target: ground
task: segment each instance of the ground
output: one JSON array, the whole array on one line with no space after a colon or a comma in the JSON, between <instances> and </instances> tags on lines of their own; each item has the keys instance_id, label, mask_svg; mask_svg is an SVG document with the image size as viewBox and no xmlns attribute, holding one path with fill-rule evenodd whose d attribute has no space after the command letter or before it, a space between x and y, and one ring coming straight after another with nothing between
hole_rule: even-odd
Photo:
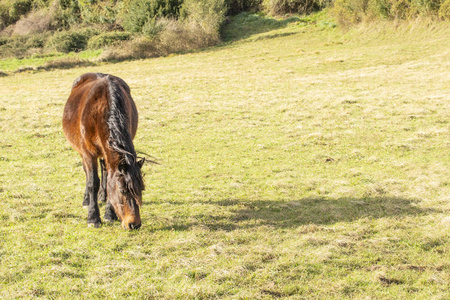
<instances>
[{"instance_id":1,"label":"ground","mask_svg":"<svg viewBox=\"0 0 450 300\"><path fill-rule=\"evenodd\" d=\"M21 73L0 78L0 298L86 299L105 298L164 299L279 299L369 299L373 298L448 299L450 275L449 231L450 227L450 139L449 124L450 92L449 23L424 26L413 24L374 24L347 30L292 19L274 28L252 33L239 40L194 53L75 69ZM143 227L138 231L124 231L119 223L105 224L99 229L87 228L86 213L81 206L85 181L80 158L64 139L61 128L62 111L73 80L83 73L92 71L118 75L129 84L140 114L140 124L134 144L137 150L150 154L162 165L144 165L146 188L142 210Z\"/></svg>"}]
</instances>

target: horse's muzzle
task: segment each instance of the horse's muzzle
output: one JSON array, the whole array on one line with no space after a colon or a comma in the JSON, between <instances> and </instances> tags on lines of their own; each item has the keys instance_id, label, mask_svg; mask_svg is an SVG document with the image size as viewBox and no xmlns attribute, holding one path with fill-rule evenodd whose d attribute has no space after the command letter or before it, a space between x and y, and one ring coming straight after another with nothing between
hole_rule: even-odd
<instances>
[{"instance_id":1,"label":"horse's muzzle","mask_svg":"<svg viewBox=\"0 0 450 300\"><path fill-rule=\"evenodd\" d=\"M140 228L141 227L141 223L138 224L130 223L129 222L128 227L127 229L136 230Z\"/></svg>"}]
</instances>

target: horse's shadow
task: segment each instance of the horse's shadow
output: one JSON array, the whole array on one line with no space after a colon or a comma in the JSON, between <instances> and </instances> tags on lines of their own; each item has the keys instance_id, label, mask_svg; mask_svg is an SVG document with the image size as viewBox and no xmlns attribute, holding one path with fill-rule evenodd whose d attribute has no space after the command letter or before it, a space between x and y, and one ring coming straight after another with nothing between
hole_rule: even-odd
<instances>
[{"instance_id":1,"label":"horse's shadow","mask_svg":"<svg viewBox=\"0 0 450 300\"><path fill-rule=\"evenodd\" d=\"M188 219L179 218L175 223L158 229L177 230L188 230L193 227L198 226L206 227L210 230L219 230L230 231L240 229L248 229L263 226L268 226L274 228L296 228L303 225L330 225L342 222L351 222L365 218L371 219L392 218L400 218L406 216L417 216L438 212L429 208L422 208L418 206L420 200L391 197L376 197L372 198L340 198L336 199L314 198L308 198L296 200L259 200L255 201L245 200L235 200L231 199L205 202L204 204L217 205L217 214L200 213ZM224 209L228 213L223 213Z\"/></svg>"}]
</instances>

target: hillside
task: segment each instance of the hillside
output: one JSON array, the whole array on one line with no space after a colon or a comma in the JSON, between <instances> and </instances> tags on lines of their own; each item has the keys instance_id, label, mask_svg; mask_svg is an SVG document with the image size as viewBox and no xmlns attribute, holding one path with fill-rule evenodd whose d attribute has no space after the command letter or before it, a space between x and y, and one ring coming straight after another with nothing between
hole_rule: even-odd
<instances>
[{"instance_id":1,"label":"hillside","mask_svg":"<svg viewBox=\"0 0 450 300\"><path fill-rule=\"evenodd\" d=\"M391 20L392 24L419 22L424 25L450 20L450 0L334 0L153 0L3 0L0 5L0 74L6 75L12 72L28 70L65 68L93 65L106 61L112 62L170 55L174 53L186 53L216 45L228 40L227 29L235 18L245 21L249 14L265 19L257 25L273 29L294 18L300 18L307 22L319 15L322 23L327 22L329 26L337 26L347 28L360 24ZM239 31L237 38L247 34Z\"/></svg>"},{"instance_id":2,"label":"hillside","mask_svg":"<svg viewBox=\"0 0 450 300\"><path fill-rule=\"evenodd\" d=\"M71 69L11 74L0 79L0 297L7 299L93 299L97 298L170 299L367 299L448 299L450 295L450 243L448 236L450 225L449 84L449 26L443 22L426 26L412 23L394 28L390 24L378 23L342 31L325 22L310 24L301 18L276 23L258 15L249 15L234 23L228 34L230 40L238 30L249 33L235 42L193 53ZM140 123L135 143L136 149L153 155L162 165L144 167L146 188L142 210L143 227L138 231L126 232L117 224L105 224L99 229L87 228L86 213L81 206L85 181L80 159L66 141L61 130L62 110L73 80L83 73L93 71L118 75L129 84L140 113Z\"/></svg>"}]
</instances>

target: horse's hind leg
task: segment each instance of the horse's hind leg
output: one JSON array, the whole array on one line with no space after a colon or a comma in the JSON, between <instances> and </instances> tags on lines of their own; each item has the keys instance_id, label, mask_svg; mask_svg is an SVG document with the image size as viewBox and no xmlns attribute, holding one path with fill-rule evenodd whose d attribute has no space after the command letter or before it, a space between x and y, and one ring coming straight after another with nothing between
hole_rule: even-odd
<instances>
[{"instance_id":1,"label":"horse's hind leg","mask_svg":"<svg viewBox=\"0 0 450 300\"><path fill-rule=\"evenodd\" d=\"M89 201L90 203L89 196L87 189L87 184L86 187L83 200L82 204L83 208L88 208L89 206Z\"/></svg>"},{"instance_id":2,"label":"horse's hind leg","mask_svg":"<svg viewBox=\"0 0 450 300\"><path fill-rule=\"evenodd\" d=\"M88 208L90 203L88 189L88 176L86 176L86 185L85 189L84 196L82 204L83 208ZM83 169L86 174L86 169L83 162Z\"/></svg>"},{"instance_id":3,"label":"horse's hind leg","mask_svg":"<svg viewBox=\"0 0 450 300\"><path fill-rule=\"evenodd\" d=\"M102 202L106 202L107 198L106 188L107 180L107 174L106 165L104 159L100 159L99 162L100 160L101 179L99 191L98 196L98 200Z\"/></svg>"},{"instance_id":4,"label":"horse's hind leg","mask_svg":"<svg viewBox=\"0 0 450 300\"><path fill-rule=\"evenodd\" d=\"M88 225L92 225L96 228L100 227L101 223L99 209L97 201L97 197L99 189L100 182L97 171L97 159L89 156L85 156L87 157L83 157L83 162L86 175L86 190L89 198L88 217Z\"/></svg>"}]
</instances>

